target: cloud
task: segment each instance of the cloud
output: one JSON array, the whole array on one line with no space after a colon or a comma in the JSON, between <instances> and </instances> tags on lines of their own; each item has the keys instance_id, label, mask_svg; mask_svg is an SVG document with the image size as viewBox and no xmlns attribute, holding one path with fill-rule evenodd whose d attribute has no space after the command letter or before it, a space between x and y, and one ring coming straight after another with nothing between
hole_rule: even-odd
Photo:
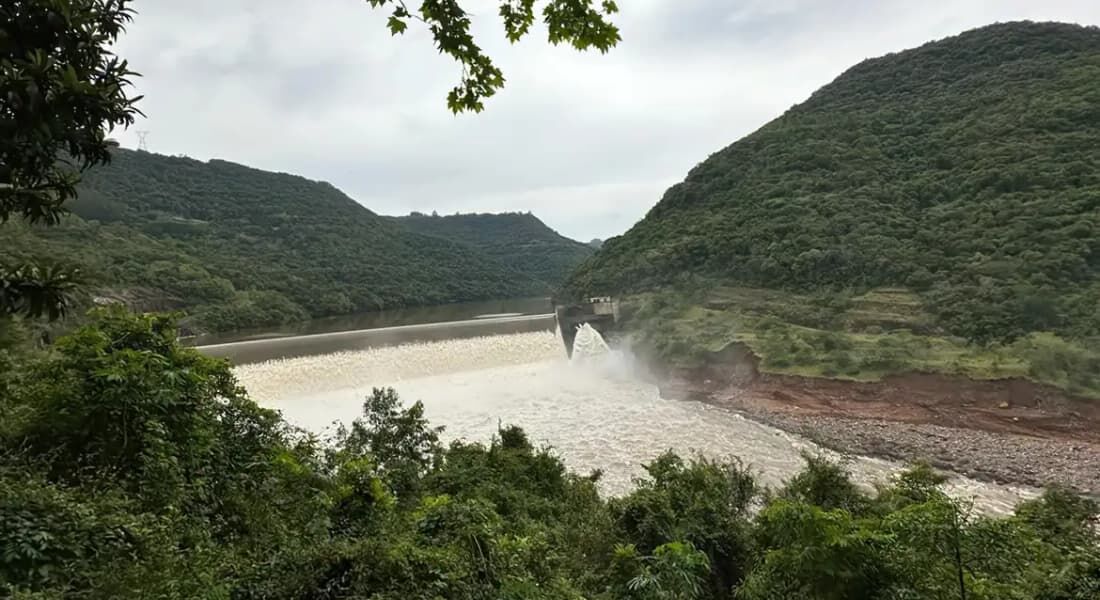
<instances>
[{"instance_id":1,"label":"cloud","mask_svg":"<svg viewBox=\"0 0 1100 600\"><path fill-rule=\"evenodd\" d=\"M900 0L632 0L620 2L623 43L607 55L583 54L546 44L543 30L514 47L503 38L492 0L469 0L478 39L504 70L509 82L482 114L452 116L443 99L460 74L456 65L436 52L426 31L412 26L406 36L391 37L385 27L385 15L356 0L147 0L133 3L139 14L117 51L145 76L137 82L148 118L118 136L124 145L136 146L136 130L148 130L151 151L222 159L328 181L380 213L530 210L565 234L581 239L614 236L629 227L696 163L782 113L858 61L997 21L1024 19L1100 23L1100 4L1092 0L969 0L918 4Z\"/></svg>"}]
</instances>

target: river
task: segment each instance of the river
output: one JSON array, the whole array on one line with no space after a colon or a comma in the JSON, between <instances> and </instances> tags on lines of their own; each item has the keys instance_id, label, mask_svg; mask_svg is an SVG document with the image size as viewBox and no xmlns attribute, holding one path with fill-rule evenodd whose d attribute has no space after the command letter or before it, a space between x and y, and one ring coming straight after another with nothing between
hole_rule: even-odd
<instances>
[{"instance_id":1,"label":"river","mask_svg":"<svg viewBox=\"0 0 1100 600\"><path fill-rule=\"evenodd\" d=\"M488 441L501 424L521 424L534 442L554 447L570 468L579 472L602 469L602 491L613 496L630 490L632 479L644 475L641 465L669 448L682 453L698 452L711 457L740 457L766 485L777 486L802 467L801 453L807 451L839 457L801 438L702 403L662 399L626 351L600 351L600 340L581 340L588 350L568 360L559 336L553 330L554 322L536 303L514 311L506 303L465 320L388 326L384 328L227 342L201 348L205 352L230 358L243 385L258 403L280 410L289 422L320 434L337 422L347 423L358 415L363 398L374 387L393 386L407 404L421 399L432 422L446 427L444 438ZM953 477L947 486L952 494L972 499L980 510L993 513L1008 512L1019 500L1035 496L1034 490ZM857 483L868 488L902 468L897 463L866 457L844 458Z\"/></svg>"}]
</instances>

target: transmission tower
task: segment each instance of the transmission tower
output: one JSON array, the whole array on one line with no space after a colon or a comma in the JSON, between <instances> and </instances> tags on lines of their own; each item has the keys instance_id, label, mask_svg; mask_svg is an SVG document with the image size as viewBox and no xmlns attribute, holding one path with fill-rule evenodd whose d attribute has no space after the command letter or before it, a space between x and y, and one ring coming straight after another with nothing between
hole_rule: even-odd
<instances>
[{"instance_id":1,"label":"transmission tower","mask_svg":"<svg viewBox=\"0 0 1100 600\"><path fill-rule=\"evenodd\" d=\"M148 147L146 137L150 133L147 129L142 131L136 131L139 138L139 143L138 150L143 151L148 151Z\"/></svg>"}]
</instances>

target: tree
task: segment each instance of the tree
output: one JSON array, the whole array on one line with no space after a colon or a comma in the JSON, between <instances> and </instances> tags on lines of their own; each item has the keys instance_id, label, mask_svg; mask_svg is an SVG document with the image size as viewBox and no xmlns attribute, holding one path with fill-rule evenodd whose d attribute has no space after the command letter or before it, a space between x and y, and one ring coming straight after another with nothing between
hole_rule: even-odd
<instances>
[{"instance_id":1,"label":"tree","mask_svg":"<svg viewBox=\"0 0 1100 600\"><path fill-rule=\"evenodd\" d=\"M700 551L708 564L702 581L703 587L718 595L727 590L743 577L748 560L748 539L743 520L758 490L750 472L739 461L719 462L700 457L687 462L671 452L666 452L644 467L649 477L636 481L637 489L629 496L612 502L617 526L636 542L640 551L658 556L661 545L671 542L684 542L690 545L690 553L676 552L669 556L685 556Z\"/></svg>"},{"instance_id":2,"label":"tree","mask_svg":"<svg viewBox=\"0 0 1100 600\"><path fill-rule=\"evenodd\" d=\"M108 162L113 142L106 137L108 129L132 124L139 111L135 107L141 96L129 97L131 70L109 48L133 16L125 0L15 0L0 7L0 224L15 215L33 223L56 224L64 213L63 203L75 197L79 171ZM0 314L58 317L65 311L73 274L60 268L25 265L0 267Z\"/></svg>"},{"instance_id":3,"label":"tree","mask_svg":"<svg viewBox=\"0 0 1100 600\"><path fill-rule=\"evenodd\" d=\"M438 50L454 58L462 67L461 82L448 93L447 106L455 113L466 111L480 112L484 108L482 99L493 96L505 83L503 74L477 44L469 30L471 24L470 13L463 8L459 0L423 0L418 10L412 12L403 0L366 0L371 6L393 8L387 25L394 36L407 30L409 20L421 21L430 30ZM555 45L567 43L579 50L595 48L604 54L621 40L618 28L606 19L619 11L614 0L549 0L542 9L543 21L548 29L548 41ZM530 32L536 16L536 0L502 0L498 13L503 21L506 35L513 44Z\"/></svg>"},{"instance_id":4,"label":"tree","mask_svg":"<svg viewBox=\"0 0 1100 600\"><path fill-rule=\"evenodd\" d=\"M349 431L341 427L336 436L343 451L333 458L336 464L354 462L370 456L379 473L385 475L392 484L394 494L402 501L412 496L419 481L437 460L442 448L438 440L443 428L431 427L424 415L423 403L417 402L408 408L402 407L396 392L391 388L375 388L363 404L363 418L354 420Z\"/></svg>"},{"instance_id":5,"label":"tree","mask_svg":"<svg viewBox=\"0 0 1100 600\"><path fill-rule=\"evenodd\" d=\"M109 128L131 125L139 112L135 106L141 97L128 97L129 78L136 74L109 49L133 16L125 0L14 0L0 8L0 118L0 222L15 214L34 222L56 223L63 213L62 204L76 195L77 170L108 162L112 143L106 136Z\"/></svg>"},{"instance_id":6,"label":"tree","mask_svg":"<svg viewBox=\"0 0 1100 600\"><path fill-rule=\"evenodd\" d=\"M619 584L616 591L626 597L642 600L693 600L703 597L705 588L704 584L710 566L706 554L694 548L691 543L669 542L656 548L652 556L640 556L634 544L616 546L614 559L618 578L630 577L624 584Z\"/></svg>"},{"instance_id":7,"label":"tree","mask_svg":"<svg viewBox=\"0 0 1100 600\"><path fill-rule=\"evenodd\" d=\"M72 292L76 286L77 272L61 266L20 265L8 268L0 263L0 317L4 312L23 314L34 316L47 315L51 321L57 319L68 309Z\"/></svg>"}]
</instances>

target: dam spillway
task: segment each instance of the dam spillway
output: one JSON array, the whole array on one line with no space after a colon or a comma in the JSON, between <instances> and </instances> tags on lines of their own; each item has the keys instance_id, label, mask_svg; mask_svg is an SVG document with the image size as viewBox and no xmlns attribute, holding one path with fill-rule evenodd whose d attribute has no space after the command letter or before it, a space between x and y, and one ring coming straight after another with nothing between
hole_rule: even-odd
<instances>
[{"instance_id":1,"label":"dam spillway","mask_svg":"<svg viewBox=\"0 0 1100 600\"><path fill-rule=\"evenodd\" d=\"M685 455L697 453L714 458L738 457L755 472L761 483L776 487L803 467L802 452L812 452L842 459L838 454L818 447L806 439L751 421L731 412L701 403L664 399L627 351L602 348L593 338L584 343L590 348L571 360L563 353L561 339L547 328L534 331L415 342L261 361L237 366L236 374L258 403L279 410L290 423L320 434L338 422L346 424L359 416L363 400L373 387L394 387L407 405L422 400L431 423L447 427L443 438L488 442L501 424L523 426L534 443L551 446L575 472L602 471L601 490L612 495L625 493L644 472L641 465L669 449ZM973 499L980 510L993 513L1007 512L1022 499L1034 497L1035 490L953 477L947 487L949 493ZM843 457L856 482L867 489L902 469L900 464L868 457Z\"/></svg>"},{"instance_id":2,"label":"dam spillway","mask_svg":"<svg viewBox=\"0 0 1100 600\"><path fill-rule=\"evenodd\" d=\"M229 359L233 364L247 364L274 360L354 351L405 344L531 332L552 332L555 327L555 314L547 313L534 315L512 314L499 316L493 315L466 320L425 323L303 335L280 336L199 346L199 350L210 356Z\"/></svg>"}]
</instances>

